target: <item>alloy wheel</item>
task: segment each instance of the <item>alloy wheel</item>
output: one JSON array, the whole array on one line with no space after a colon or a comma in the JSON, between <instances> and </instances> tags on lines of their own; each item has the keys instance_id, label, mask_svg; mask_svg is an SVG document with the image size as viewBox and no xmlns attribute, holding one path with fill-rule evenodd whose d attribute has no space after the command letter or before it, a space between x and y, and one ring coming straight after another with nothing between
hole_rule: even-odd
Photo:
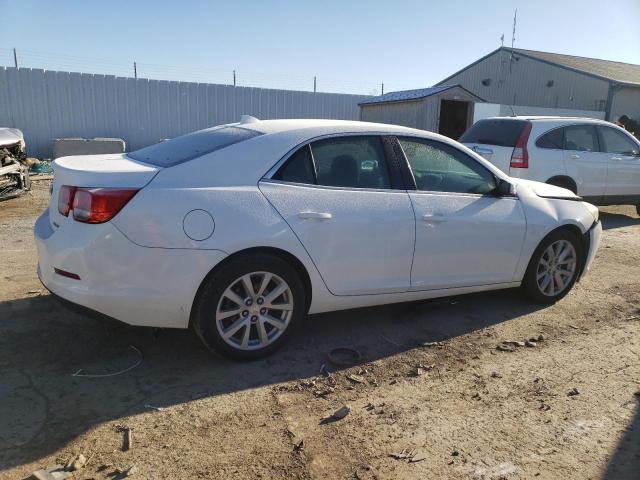
<instances>
[{"instance_id":1,"label":"alloy wheel","mask_svg":"<svg viewBox=\"0 0 640 480\"><path fill-rule=\"evenodd\" d=\"M288 284L279 276L269 272L259 271L246 274L233 281L226 289L219 300L216 311L216 327L222 339L229 345L235 349L244 350L256 350L264 348L273 343L286 329L292 317L294 305L292 291Z\"/></svg>"},{"instance_id":2,"label":"alloy wheel","mask_svg":"<svg viewBox=\"0 0 640 480\"><path fill-rule=\"evenodd\" d=\"M575 248L572 243L566 240L557 240L547 247L542 254L538 263L536 274L536 279L538 287L541 293L547 296L556 296L563 292L571 283L576 273L577 261L577 256Z\"/></svg>"}]
</instances>

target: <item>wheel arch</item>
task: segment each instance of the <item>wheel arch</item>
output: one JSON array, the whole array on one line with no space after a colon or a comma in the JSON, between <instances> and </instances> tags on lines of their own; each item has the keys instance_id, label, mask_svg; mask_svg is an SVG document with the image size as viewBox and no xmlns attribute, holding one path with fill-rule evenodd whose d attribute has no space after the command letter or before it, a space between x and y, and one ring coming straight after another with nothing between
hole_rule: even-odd
<instances>
[{"instance_id":1,"label":"wheel arch","mask_svg":"<svg viewBox=\"0 0 640 480\"><path fill-rule=\"evenodd\" d=\"M585 234L576 223L566 223L561 225L560 225L548 232L538 243L531 255L529 262L530 263L541 244L550 236L562 232L568 232L572 234L580 244L582 250L582 254L578 266L578 280L581 276L585 265L589 250L590 238L587 231Z\"/></svg>"},{"instance_id":2,"label":"wheel arch","mask_svg":"<svg viewBox=\"0 0 640 480\"><path fill-rule=\"evenodd\" d=\"M563 188L567 188L573 192L573 193L577 194L577 184L573 178L569 176L565 175L555 175L557 176L550 177L545 183L558 186L562 186Z\"/></svg>"},{"instance_id":3,"label":"wheel arch","mask_svg":"<svg viewBox=\"0 0 640 480\"><path fill-rule=\"evenodd\" d=\"M267 254L276 256L290 263L295 269L300 276L305 290L305 309L307 312L311 304L312 296L312 286L309 274L303 263L294 255L282 249L274 247L253 247L240 250L233 253L226 257L220 262L213 267L201 281L193 300L190 314L189 325L192 324L193 307L201 293L203 286L209 278L230 261L246 256L258 254Z\"/></svg>"}]
</instances>

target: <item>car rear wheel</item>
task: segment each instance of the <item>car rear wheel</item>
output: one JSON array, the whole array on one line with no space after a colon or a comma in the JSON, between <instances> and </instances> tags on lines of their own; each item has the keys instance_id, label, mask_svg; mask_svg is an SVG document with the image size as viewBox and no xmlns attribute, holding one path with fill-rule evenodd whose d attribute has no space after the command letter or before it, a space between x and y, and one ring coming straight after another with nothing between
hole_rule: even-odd
<instances>
[{"instance_id":1,"label":"car rear wheel","mask_svg":"<svg viewBox=\"0 0 640 480\"><path fill-rule=\"evenodd\" d=\"M637 204L636 207L636 211L639 216L640 216L640 204Z\"/></svg>"},{"instance_id":2,"label":"car rear wheel","mask_svg":"<svg viewBox=\"0 0 640 480\"><path fill-rule=\"evenodd\" d=\"M239 360L247 360L259 358L270 354L286 342L296 325L300 323L305 314L305 292L298 274L290 264L278 257L266 254L257 254L230 260L206 279L201 288L194 306L192 322L197 334L207 346L222 355Z\"/></svg>"},{"instance_id":3,"label":"car rear wheel","mask_svg":"<svg viewBox=\"0 0 640 480\"><path fill-rule=\"evenodd\" d=\"M561 299L571 290L578 277L583 253L581 243L578 237L569 230L561 230L550 234L542 241L534 253L531 259L523 280L523 289L530 298L539 303L553 303Z\"/></svg>"}]
</instances>

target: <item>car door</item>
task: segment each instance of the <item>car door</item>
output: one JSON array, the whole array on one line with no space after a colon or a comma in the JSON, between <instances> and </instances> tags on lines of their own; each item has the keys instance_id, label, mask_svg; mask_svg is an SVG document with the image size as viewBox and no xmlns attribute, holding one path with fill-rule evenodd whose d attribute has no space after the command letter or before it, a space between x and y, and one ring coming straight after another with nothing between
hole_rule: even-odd
<instances>
[{"instance_id":1,"label":"car door","mask_svg":"<svg viewBox=\"0 0 640 480\"><path fill-rule=\"evenodd\" d=\"M640 143L624 131L612 127L598 126L601 143L600 147L608 162L607 184L604 197L627 197L640 196Z\"/></svg>"},{"instance_id":2,"label":"car door","mask_svg":"<svg viewBox=\"0 0 640 480\"><path fill-rule=\"evenodd\" d=\"M496 180L493 173L470 156L450 145L432 140L404 137L399 141L415 181L415 191L408 191L414 208L416 221L416 244L411 276L411 290L423 290L506 283L514 281L514 275L519 260L526 229L526 222L521 204L516 196L495 196Z\"/></svg>"},{"instance_id":3,"label":"car door","mask_svg":"<svg viewBox=\"0 0 640 480\"><path fill-rule=\"evenodd\" d=\"M293 230L309 254L328 288L334 295L349 295L391 293L408 291L410 287L410 274L414 244L415 221L409 197L400 182L399 172L390 169L392 163L380 136L344 135L318 140L301 147L289 157L271 178L261 181L259 188Z\"/></svg>"},{"instance_id":4,"label":"car door","mask_svg":"<svg viewBox=\"0 0 640 480\"><path fill-rule=\"evenodd\" d=\"M596 200L604 196L607 182L608 157L600 152L597 132L595 126L591 124L582 124L580 125L572 125L564 127L564 138L563 159L567 175L576 182L578 195Z\"/></svg>"}]
</instances>

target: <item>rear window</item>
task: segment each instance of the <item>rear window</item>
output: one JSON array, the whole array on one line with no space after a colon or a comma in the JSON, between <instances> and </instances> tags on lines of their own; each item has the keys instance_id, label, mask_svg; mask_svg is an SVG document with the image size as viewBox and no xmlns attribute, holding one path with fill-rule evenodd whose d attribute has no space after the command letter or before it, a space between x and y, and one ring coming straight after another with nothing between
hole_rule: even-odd
<instances>
[{"instance_id":1,"label":"rear window","mask_svg":"<svg viewBox=\"0 0 640 480\"><path fill-rule=\"evenodd\" d=\"M131 152L127 154L132 159L162 167L169 167L224 148L252 138L262 134L252 130L229 126L215 127L191 133L168 140Z\"/></svg>"},{"instance_id":2,"label":"rear window","mask_svg":"<svg viewBox=\"0 0 640 480\"><path fill-rule=\"evenodd\" d=\"M563 149L564 141L564 128L557 128L546 133L537 139L535 143L536 147L540 148L549 149Z\"/></svg>"},{"instance_id":3,"label":"rear window","mask_svg":"<svg viewBox=\"0 0 640 480\"><path fill-rule=\"evenodd\" d=\"M458 141L462 143L474 143L508 147L515 147L518 139L527 122L523 120L501 119L487 119L478 121L467 130Z\"/></svg>"}]
</instances>

